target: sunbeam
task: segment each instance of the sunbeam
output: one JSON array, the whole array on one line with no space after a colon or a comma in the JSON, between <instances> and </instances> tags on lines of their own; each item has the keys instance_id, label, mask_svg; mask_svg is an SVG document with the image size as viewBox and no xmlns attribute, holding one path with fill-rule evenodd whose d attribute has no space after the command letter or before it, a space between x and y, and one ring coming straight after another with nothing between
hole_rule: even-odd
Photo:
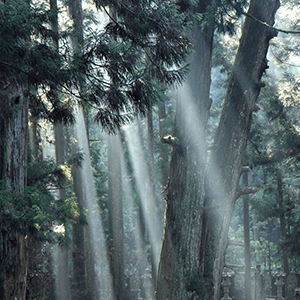
<instances>
[{"instance_id":1,"label":"sunbeam","mask_svg":"<svg viewBox=\"0 0 300 300\"><path fill-rule=\"evenodd\" d=\"M112 283L106 246L104 242L104 231L102 227L96 193L92 171L90 155L86 128L82 110L83 109L79 108L76 117L76 129L75 131L78 148L83 150L84 158L81 171L82 173L83 189L87 212L88 231L90 229L91 242L93 250L96 275L98 283L100 287L99 292L100 292L99 299L110 299L111 295L113 294Z\"/></svg>"},{"instance_id":2,"label":"sunbeam","mask_svg":"<svg viewBox=\"0 0 300 300\"><path fill-rule=\"evenodd\" d=\"M137 127L137 123L135 123L130 126L128 126L125 132L127 144L129 151L131 160L133 167L134 174L138 189L141 204L149 236L151 247L154 257L154 262L152 266L154 269L152 272L158 273L157 272L159 257L160 245L157 237L158 237L156 230L156 222L157 218L155 208L155 197L154 192L151 188L151 183L148 168L141 143L140 138L136 129ZM148 293L153 295L154 286L149 286L148 289L152 289Z\"/></svg>"}]
</instances>

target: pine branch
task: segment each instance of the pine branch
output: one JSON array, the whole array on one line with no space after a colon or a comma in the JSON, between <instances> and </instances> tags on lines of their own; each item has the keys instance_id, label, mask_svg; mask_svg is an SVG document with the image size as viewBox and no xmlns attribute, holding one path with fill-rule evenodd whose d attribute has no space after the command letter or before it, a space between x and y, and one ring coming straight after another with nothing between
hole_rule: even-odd
<instances>
[{"instance_id":1,"label":"pine branch","mask_svg":"<svg viewBox=\"0 0 300 300\"><path fill-rule=\"evenodd\" d=\"M125 5L123 2L123 1L118 0L118 3L122 6L128 11L134 15L136 15L136 13ZM148 16L146 16L147 19L154 22L158 24L158 22L154 19Z\"/></svg>"}]
</instances>

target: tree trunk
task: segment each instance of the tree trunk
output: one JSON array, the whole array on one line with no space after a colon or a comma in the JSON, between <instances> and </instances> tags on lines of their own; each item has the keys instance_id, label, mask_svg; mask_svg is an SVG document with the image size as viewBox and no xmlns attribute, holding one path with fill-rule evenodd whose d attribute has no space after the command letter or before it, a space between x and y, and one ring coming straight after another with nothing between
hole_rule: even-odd
<instances>
[{"instance_id":1,"label":"tree trunk","mask_svg":"<svg viewBox=\"0 0 300 300\"><path fill-rule=\"evenodd\" d=\"M251 115L260 90L260 79L267 66L266 55L270 39L277 33L259 22L247 17L245 21L239 48L229 83L221 117L216 134L207 169L206 154L206 127L210 103L209 95L211 50L213 30L210 26L199 30L196 48L196 63L191 66L197 66L198 76L192 73L192 77L197 79L197 86L190 84L191 90L186 90L184 96L185 103L176 112L175 139L166 141L173 145L168 189L164 239L159 270L157 299L190 299L194 293L204 299L211 297L212 290L211 283L212 277L214 285L213 299L220 299L220 288L229 226L235 202L239 194L238 184L241 172L241 162L244 152L251 122ZM273 25L275 13L279 6L279 1L275 0L262 1L258 0L252 0L250 4L248 13L263 22ZM188 101L190 94L197 101L195 106L189 105ZM185 120L182 113L187 109L186 114L192 119L191 123Z\"/></svg>"},{"instance_id":2,"label":"tree trunk","mask_svg":"<svg viewBox=\"0 0 300 300\"><path fill-rule=\"evenodd\" d=\"M80 299L86 296L86 271L85 242L85 233L83 224L78 223L73 226L73 241L74 245L73 254L73 268L74 284L75 290L73 290L73 298ZM70 16L73 21L74 33L71 40L74 53L81 52L82 48L83 36L83 28L82 5L82 0L69 0L68 3L69 12ZM73 189L77 198L78 202L82 207L86 207L83 188L83 176L81 167L76 166L73 171ZM78 143L72 144L72 151L74 155L78 150Z\"/></svg>"},{"instance_id":3,"label":"tree trunk","mask_svg":"<svg viewBox=\"0 0 300 300\"><path fill-rule=\"evenodd\" d=\"M30 144L30 148L32 153L32 155L35 161L42 161L43 157L43 150L41 144L41 139L40 132L38 126L38 118L34 116L31 116L30 120L31 124L31 133L32 139Z\"/></svg>"},{"instance_id":4,"label":"tree trunk","mask_svg":"<svg viewBox=\"0 0 300 300\"><path fill-rule=\"evenodd\" d=\"M286 223L283 204L283 186L282 179L279 169L277 172L277 188L279 205L280 213L280 228L281 238L284 239L286 238ZM288 257L286 253L284 251L283 256L283 264L284 272L286 275L286 277L289 273L289 268Z\"/></svg>"},{"instance_id":5,"label":"tree trunk","mask_svg":"<svg viewBox=\"0 0 300 300\"><path fill-rule=\"evenodd\" d=\"M153 126L153 116L152 109L149 109L147 114L148 132L148 140L149 162L149 181L150 185L149 206L149 219L151 223L149 225L154 235L156 241L156 206L155 188L154 165L154 149ZM153 244L150 238L151 252L151 267L152 281L156 283L157 277L157 266L158 262L156 260L157 255L158 251L156 242Z\"/></svg>"},{"instance_id":6,"label":"tree trunk","mask_svg":"<svg viewBox=\"0 0 300 300\"><path fill-rule=\"evenodd\" d=\"M168 163L168 149L166 144L160 143L159 146L160 158L161 178L161 183L164 188L167 184L169 168ZM166 126L166 116L167 118L166 112L165 103L160 103L159 106L159 134L161 139L167 135Z\"/></svg>"},{"instance_id":7,"label":"tree trunk","mask_svg":"<svg viewBox=\"0 0 300 300\"><path fill-rule=\"evenodd\" d=\"M213 225L212 229L215 234L214 242L216 243L214 261L214 273L213 273L215 288L214 295L215 300L220 299L220 290L225 251L227 246L227 238L230 221L239 190L238 184L241 172L241 163L246 145L251 124L251 118L261 86L260 81L263 73L267 67L267 63L266 56L270 39L276 35L276 31L271 29L250 17L246 17L239 46L232 73L229 79L227 91L219 124L215 137L209 164L208 177L208 183L207 195L211 206L217 207L211 214L211 220ZM278 0L268 0L264 1L256 0L252 0L247 13L264 23L274 25L274 16L280 4Z\"/></svg>"},{"instance_id":8,"label":"tree trunk","mask_svg":"<svg viewBox=\"0 0 300 300\"><path fill-rule=\"evenodd\" d=\"M199 26L194 28L193 37L196 53L191 59L191 64L194 68L188 78L188 84L177 100L174 138L165 139L164 142L173 145L170 164L169 181L167 188L164 236L158 274L156 299L162 300L167 299L191 299L196 292L204 300L207 286L205 259L205 249L201 249L203 234L203 208L204 204L203 189L206 161L206 128L211 102L209 96L213 31L213 25L202 28ZM214 1L206 1L206 4L200 4L196 12L204 12L207 6Z\"/></svg>"},{"instance_id":9,"label":"tree trunk","mask_svg":"<svg viewBox=\"0 0 300 300\"><path fill-rule=\"evenodd\" d=\"M14 193L14 197L17 199L22 196L23 191L26 184L27 172L27 157L28 135L28 100L24 93L23 86L12 80L1 89L0 94L1 100L5 109L4 114L1 118L1 142L0 146L1 150L1 172L0 179L4 179L9 187ZM26 294L28 267L28 259L27 240L20 232L22 224L18 222L8 209L0 216L1 220L0 239L0 289L1 299L5 300L16 299L25 300Z\"/></svg>"},{"instance_id":10,"label":"tree trunk","mask_svg":"<svg viewBox=\"0 0 300 300\"><path fill-rule=\"evenodd\" d=\"M68 249L66 244L58 245L57 256L57 279L56 277L57 294L58 300L67 300L71 298L69 279L68 262L69 264ZM56 163L61 165L65 164L65 148L64 125L61 123L54 124L55 146ZM57 12L52 20L51 25L53 32L57 35L53 37L53 39L57 52L58 50L58 17ZM58 10L57 4L57 0L50 0L50 9L54 11ZM61 199L66 197L66 192L62 187L59 190L59 195L58 195ZM67 237L67 224L65 224L65 240Z\"/></svg>"},{"instance_id":11,"label":"tree trunk","mask_svg":"<svg viewBox=\"0 0 300 300\"><path fill-rule=\"evenodd\" d=\"M124 245L123 222L122 188L121 167L121 156L122 150L120 136L108 136L108 160L109 182L109 215L111 250L111 268L113 279L113 285L114 299L119 300L124 299L125 295L124 259Z\"/></svg>"},{"instance_id":12,"label":"tree trunk","mask_svg":"<svg viewBox=\"0 0 300 300\"><path fill-rule=\"evenodd\" d=\"M84 225L80 223L76 223L73 227L73 242L74 246L73 251L73 285L72 292L73 296L72 299L81 299L85 296L86 290L86 277L85 254L85 250ZM78 202L81 207L85 207L85 204L83 192L82 171L79 166L75 166L72 173L73 181L73 189L76 196ZM73 154L79 149L73 144Z\"/></svg>"},{"instance_id":13,"label":"tree trunk","mask_svg":"<svg viewBox=\"0 0 300 300\"><path fill-rule=\"evenodd\" d=\"M244 219L243 217L244 231L244 245L245 265L245 300L251 300L251 262L250 241L250 234L249 207L249 195L245 195L243 198L243 213ZM246 172L244 173L243 174L243 183L246 188L248 185L248 173Z\"/></svg>"},{"instance_id":14,"label":"tree trunk","mask_svg":"<svg viewBox=\"0 0 300 300\"><path fill-rule=\"evenodd\" d=\"M97 295L98 288L96 284L97 284L97 277L95 267L95 258L94 247L92 241L92 233L91 228L90 226L86 226L85 231L85 242L86 248L85 246L86 267L86 290L87 288L85 300L98 300Z\"/></svg>"},{"instance_id":15,"label":"tree trunk","mask_svg":"<svg viewBox=\"0 0 300 300\"><path fill-rule=\"evenodd\" d=\"M72 47L74 52L81 52L83 40L83 17L82 4L82 0L68 0L69 12L70 16L74 23L74 31L75 31L72 37Z\"/></svg>"},{"instance_id":16,"label":"tree trunk","mask_svg":"<svg viewBox=\"0 0 300 300\"><path fill-rule=\"evenodd\" d=\"M57 262L57 279L56 277L57 294L58 300L67 300L71 298L70 288L69 281L69 273L68 266L69 260L68 249L68 245L64 244L58 245ZM55 147L56 163L61 165L65 164L65 147L64 126L62 123L54 124L55 143ZM58 197L62 199L66 197L66 191L62 188L60 188ZM65 234L64 238L67 239L67 224L65 224Z\"/></svg>"}]
</instances>

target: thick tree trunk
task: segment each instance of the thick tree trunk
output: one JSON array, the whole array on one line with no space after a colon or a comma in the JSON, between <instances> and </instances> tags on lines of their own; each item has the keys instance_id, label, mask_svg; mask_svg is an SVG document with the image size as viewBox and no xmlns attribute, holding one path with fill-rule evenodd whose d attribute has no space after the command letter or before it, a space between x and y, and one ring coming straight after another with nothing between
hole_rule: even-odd
<instances>
[{"instance_id":1,"label":"thick tree trunk","mask_svg":"<svg viewBox=\"0 0 300 300\"><path fill-rule=\"evenodd\" d=\"M214 288L213 297L216 300L220 299L220 289L229 225L235 202L239 194L238 184L241 172L241 162L244 152L251 122L251 115L260 90L260 79L267 66L266 57L269 41L277 33L263 24L250 18L246 18L240 43L232 74L229 80L228 88L219 125L216 133L208 167L205 174L206 164L206 125L210 104L209 95L211 46L213 30L209 27L199 30L198 42L196 46L197 62L190 65L198 67L199 76L191 75L197 79L197 88L191 83L191 90L185 90L185 102L177 111L175 131L176 139L166 141L173 145L169 184L168 188L165 233L160 262L157 295L157 299L190 299L194 293L205 299L210 297L211 290L210 281L213 277ZM273 25L274 21L274 16L279 6L279 0L252 0L250 5L248 13L263 22ZM190 95L197 99L196 106L190 106L188 100ZM183 114L184 110L192 121L188 123Z\"/></svg>"},{"instance_id":2,"label":"thick tree trunk","mask_svg":"<svg viewBox=\"0 0 300 300\"><path fill-rule=\"evenodd\" d=\"M208 175L208 197L210 205L217 207L211 214L211 224L213 224L212 230L216 234L214 242L216 242L213 274L215 287L214 298L216 300L220 299L220 293L221 277L224 264L224 257L227 244L227 238L229 225L235 203L239 193L239 189L238 184L241 172L241 163L248 137L251 121L251 116L254 109L257 98L259 94L261 85L260 81L263 73L267 67L267 63L266 56L269 44L269 40L276 35L275 31L249 17L246 17L239 46L232 73L229 79L226 97L217 131L215 136L214 143L210 159ZM274 24L274 16L280 4L278 0L252 0L249 7L248 14L265 23L272 25Z\"/></svg>"},{"instance_id":3,"label":"thick tree trunk","mask_svg":"<svg viewBox=\"0 0 300 300\"><path fill-rule=\"evenodd\" d=\"M194 29L193 36L196 54L191 59L191 65L193 69L188 79L188 83L178 98L176 110L175 130L173 139L164 139L166 143L173 145L167 190L164 236L158 274L156 299L162 300L169 299L191 299L195 293L204 299L207 288L207 279L204 271L205 265L205 251L201 251L203 232L204 180L206 161L206 128L211 101L209 97L213 32L213 26L204 27L203 30L200 26ZM206 5L199 5L198 12L203 12L212 1L207 1Z\"/></svg>"},{"instance_id":4,"label":"thick tree trunk","mask_svg":"<svg viewBox=\"0 0 300 300\"><path fill-rule=\"evenodd\" d=\"M28 100L24 93L22 86L16 83L11 85L11 83L5 90L0 91L1 100L6 104L2 104L6 107L4 123L4 137L2 137L3 157L3 163L2 176L6 181L7 185L12 188L15 188L18 193L22 194L23 191L26 184L27 176L27 157L28 135Z\"/></svg>"},{"instance_id":5,"label":"thick tree trunk","mask_svg":"<svg viewBox=\"0 0 300 300\"><path fill-rule=\"evenodd\" d=\"M1 179L5 180L8 186L14 193L14 197L18 198L22 196L23 191L26 184L27 162L28 128L28 100L24 93L23 87L14 81L10 81L6 86L1 88L0 95L2 104L4 108L1 118L1 129L2 133L0 146L1 150ZM20 226L22 226L14 217L8 209L4 213L4 215L0 215L1 220L0 239L0 291L1 299L5 300L16 299L25 300L27 283L28 263L27 241L20 231Z\"/></svg>"}]
</instances>

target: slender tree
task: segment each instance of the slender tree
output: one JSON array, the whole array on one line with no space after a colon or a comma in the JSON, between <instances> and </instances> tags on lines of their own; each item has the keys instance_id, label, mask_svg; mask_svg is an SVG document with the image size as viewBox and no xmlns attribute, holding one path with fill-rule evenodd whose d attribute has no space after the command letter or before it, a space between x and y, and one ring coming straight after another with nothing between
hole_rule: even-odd
<instances>
[{"instance_id":1,"label":"slender tree","mask_svg":"<svg viewBox=\"0 0 300 300\"><path fill-rule=\"evenodd\" d=\"M113 289L112 291L114 299L119 300L125 299L126 295L125 290L124 258L124 244L123 215L122 178L121 163L122 147L120 137L118 134L117 136L108 136L108 161L109 183L109 230L110 234L109 234L111 258L111 273L113 277Z\"/></svg>"},{"instance_id":2,"label":"slender tree","mask_svg":"<svg viewBox=\"0 0 300 300\"><path fill-rule=\"evenodd\" d=\"M282 177L279 170L277 172L277 188L278 198L278 202L280 213L280 218L279 216L280 222L280 229L281 237L284 241L286 238L286 223L284 209L284 203L283 198L284 200L283 193L283 186ZM284 251L283 256L283 266L284 272L285 274L289 274L289 266L288 257L286 253Z\"/></svg>"},{"instance_id":3,"label":"slender tree","mask_svg":"<svg viewBox=\"0 0 300 300\"><path fill-rule=\"evenodd\" d=\"M57 263L58 272L56 286L57 284L57 296L59 300L66 300L70 299L69 271L68 269L69 265L68 248L67 241L67 223L64 227L65 233L65 242L58 246ZM65 144L64 125L62 122L58 122L54 124L55 149L56 163L60 165L64 165L66 161L65 160ZM59 51L58 38L59 33L58 30L58 12L57 0L50 0L50 8L53 12L53 16L51 24L52 29L55 35L53 37L53 42L57 51ZM59 198L63 199L66 197L66 193L65 189L61 187L58 192Z\"/></svg>"},{"instance_id":4,"label":"slender tree","mask_svg":"<svg viewBox=\"0 0 300 300\"><path fill-rule=\"evenodd\" d=\"M245 296L246 300L251 300L251 261L250 240L250 229L249 208L249 194L248 196L247 194L243 196L243 214L244 236L244 245L245 267ZM244 187L248 187L248 174L246 171L242 176L243 183Z\"/></svg>"},{"instance_id":5,"label":"slender tree","mask_svg":"<svg viewBox=\"0 0 300 300\"><path fill-rule=\"evenodd\" d=\"M86 256L85 233L84 224L78 223L73 226L73 241L74 245L73 254L73 275L74 279L73 298L78 299L85 297L87 292L86 271ZM82 0L70 0L68 2L69 14L73 23L72 48L74 53L78 55L82 52L83 42L83 27L82 4ZM83 177L84 175L80 166L76 166L73 170L73 189L77 198L78 203L83 207L86 207L85 197L83 183ZM72 152L74 156L79 150L78 142L72 144ZM73 134L76 140L76 129L74 128Z\"/></svg>"},{"instance_id":6,"label":"slender tree","mask_svg":"<svg viewBox=\"0 0 300 300\"><path fill-rule=\"evenodd\" d=\"M149 205L149 215L150 225L151 229L156 237L156 207L155 186L154 163L154 149L153 118L153 114L152 109L149 109L147 115L148 142L149 160L149 182L150 186ZM151 244L151 271L153 283L157 281L157 266L158 262L156 260L157 255L158 251L157 246L156 242ZM150 241L156 241L156 238L155 238Z\"/></svg>"}]
</instances>

